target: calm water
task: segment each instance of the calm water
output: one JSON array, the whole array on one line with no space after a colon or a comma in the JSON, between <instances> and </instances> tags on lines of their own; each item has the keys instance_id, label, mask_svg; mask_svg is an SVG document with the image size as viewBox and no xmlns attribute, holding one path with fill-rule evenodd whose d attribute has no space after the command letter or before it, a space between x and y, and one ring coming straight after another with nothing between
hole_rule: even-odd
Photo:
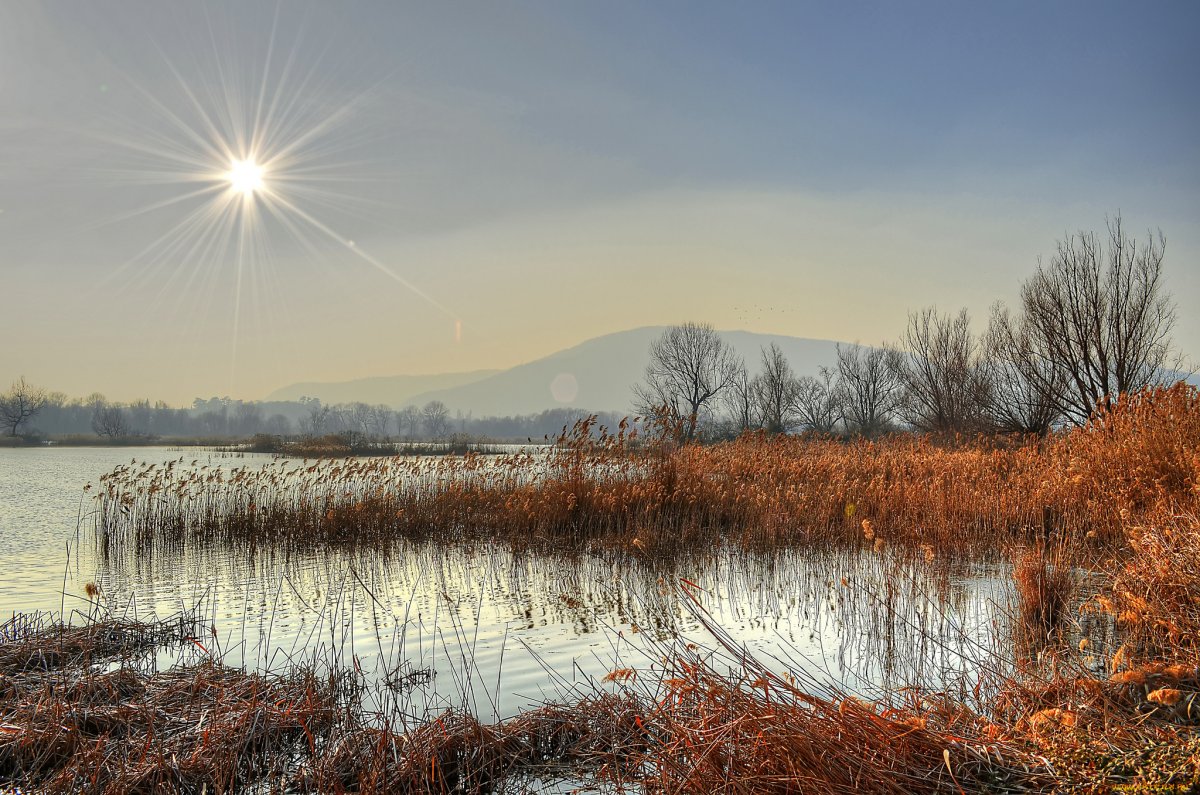
<instances>
[{"instance_id":1,"label":"calm water","mask_svg":"<svg viewBox=\"0 0 1200 795\"><path fill-rule=\"evenodd\" d=\"M0 615L36 610L89 611L84 585L97 583L105 610L142 619L194 610L211 626L201 644L230 663L264 669L313 656L356 664L379 682L390 682L419 708L466 705L482 717L502 716L600 678L614 668L654 665L668 645L681 639L712 647L714 640L684 591L684 578L713 623L782 670L802 672L817 682L839 682L860 690L924 680L943 683L973 669L1003 622L1008 595L1003 579L983 570L949 575L871 552L799 553L759 556L728 550L700 550L673 571L591 557L521 556L488 544L456 549L409 543L369 553L330 551L286 555L213 549L186 555L125 558L101 564L92 549L90 502L82 488L121 463L181 459L211 466L243 466L271 460L266 456L231 457L207 451L152 448L0 449L0 548L8 575L0 579Z\"/></svg>"}]
</instances>

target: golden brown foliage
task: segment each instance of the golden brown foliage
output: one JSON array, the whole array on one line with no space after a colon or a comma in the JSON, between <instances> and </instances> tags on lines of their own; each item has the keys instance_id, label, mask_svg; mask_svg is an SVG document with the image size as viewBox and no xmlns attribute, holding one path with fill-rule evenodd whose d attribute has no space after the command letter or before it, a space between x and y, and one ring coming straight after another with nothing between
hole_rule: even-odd
<instances>
[{"instance_id":1,"label":"golden brown foliage","mask_svg":"<svg viewBox=\"0 0 1200 795\"><path fill-rule=\"evenodd\" d=\"M105 548L224 542L248 544L384 543L390 538L504 539L521 546L580 549L608 546L654 555L726 542L762 547L858 539L864 519L884 541L959 553L987 552L1036 536L1063 546L1120 544L1127 522L1195 508L1200 497L1200 398L1195 388L1179 385L1123 399L1089 426L1049 439L1012 444L981 440L947 446L910 436L851 441L753 435L715 446L632 445L624 429L612 436L583 423L551 449L500 456L324 460L228 470L204 467L129 465L107 475L100 492L100 536Z\"/></svg>"}]
</instances>

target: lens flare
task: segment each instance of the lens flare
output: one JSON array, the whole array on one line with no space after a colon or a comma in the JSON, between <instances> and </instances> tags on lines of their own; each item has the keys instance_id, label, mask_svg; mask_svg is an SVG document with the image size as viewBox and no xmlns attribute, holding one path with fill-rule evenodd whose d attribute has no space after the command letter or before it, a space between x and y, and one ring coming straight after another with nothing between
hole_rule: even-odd
<instances>
[{"instance_id":1,"label":"lens flare","mask_svg":"<svg viewBox=\"0 0 1200 795\"><path fill-rule=\"evenodd\" d=\"M230 169L225 176L229 183L232 190L248 199L265 187L263 167L257 164L253 158L233 160Z\"/></svg>"},{"instance_id":2,"label":"lens flare","mask_svg":"<svg viewBox=\"0 0 1200 795\"><path fill-rule=\"evenodd\" d=\"M230 390L234 388L243 321L276 334L280 321L296 314L278 305L284 294L275 261L285 243L289 251L325 269L340 259L329 255L332 249L388 278L425 304L458 323L458 315L418 286L395 266L373 255L334 225L334 217L361 219L358 210L372 205L355 192L337 189L363 179L378 181L378 173L364 171L365 161L342 158L371 141L369 104L374 88L353 95L328 90L317 70L297 74L303 51L298 40L290 54L279 55L274 25L260 64L212 64L212 74L205 74L203 62L185 75L160 49L170 89L153 89L129 78L127 85L153 113L134 124L117 120L124 131L98 135L124 152L128 167L119 170L132 184L157 186L161 199L105 221L102 225L158 216L163 220L163 230L107 277L141 285L153 278L161 283L160 300L171 295L177 304L187 301L229 306L231 343ZM218 284L228 289L225 299L215 294ZM172 220L161 214L178 213Z\"/></svg>"}]
</instances>

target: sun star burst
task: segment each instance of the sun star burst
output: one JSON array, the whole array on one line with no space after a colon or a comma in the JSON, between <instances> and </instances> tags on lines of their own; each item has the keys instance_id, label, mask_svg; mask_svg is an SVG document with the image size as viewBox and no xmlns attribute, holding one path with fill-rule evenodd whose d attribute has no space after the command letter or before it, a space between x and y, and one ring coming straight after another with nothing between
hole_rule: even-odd
<instances>
[{"instance_id":1,"label":"sun star burst","mask_svg":"<svg viewBox=\"0 0 1200 795\"><path fill-rule=\"evenodd\" d=\"M230 170L223 176L228 180L231 189L248 199L265 187L265 169L252 158L233 159Z\"/></svg>"},{"instance_id":2,"label":"sun star burst","mask_svg":"<svg viewBox=\"0 0 1200 795\"><path fill-rule=\"evenodd\" d=\"M164 275L159 295L174 294L177 303L194 299L198 285L210 294L223 275L230 287L230 392L234 389L243 316L264 328L274 325L274 318L292 314L274 307L283 293L273 260L284 250L293 261L337 262L330 252L347 254L358 263L364 263L454 322L456 340L462 333L458 315L415 284L395 266L380 260L333 226L331 216L351 214L368 204L338 185L352 185L363 174L346 171L341 157L363 144L364 138L347 123L352 118L364 117L370 90L347 98L326 94L313 74L295 74L299 40L289 56L276 55L273 29L262 64L244 64L228 73L220 66L210 75L202 66L185 76L164 53L163 69L173 80L168 91L156 91L131 79L127 85L145 103L147 122L124 124L99 138L123 151L125 164L116 171L134 182L174 188L173 194L103 222L125 222L173 209L174 218L162 217L163 228L145 246L108 275L141 282L150 272ZM254 73L261 75L257 87L245 91L238 86L254 84Z\"/></svg>"}]
</instances>

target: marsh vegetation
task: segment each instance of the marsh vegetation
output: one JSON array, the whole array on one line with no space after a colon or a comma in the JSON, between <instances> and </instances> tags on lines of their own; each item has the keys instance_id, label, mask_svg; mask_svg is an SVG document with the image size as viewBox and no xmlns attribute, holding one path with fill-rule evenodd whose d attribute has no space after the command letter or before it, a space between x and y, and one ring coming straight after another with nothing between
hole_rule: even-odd
<instances>
[{"instance_id":1,"label":"marsh vegetation","mask_svg":"<svg viewBox=\"0 0 1200 795\"><path fill-rule=\"evenodd\" d=\"M1159 289L1162 237L1138 245L1115 219L1106 238L1073 235L1024 287L1018 312L997 308L986 335L972 337L966 314L913 313L901 344L839 349L837 367L798 379L777 347L767 347L754 377L707 325L670 328L652 347L636 420L574 422L550 444L497 450L390 448L364 430L354 443L316 430L299 440L277 440L284 457L130 460L87 486L77 541L97 569L73 618L18 615L0 629L0 780L55 792L449 792L589 791L660 793L1194 791L1200 778L1200 390L1167 377L1173 307ZM447 431L443 405L423 418L434 437Z\"/></svg>"},{"instance_id":2,"label":"marsh vegetation","mask_svg":"<svg viewBox=\"0 0 1200 795\"><path fill-rule=\"evenodd\" d=\"M397 616L423 577L460 606L440 614L444 657L439 664L409 636L371 663L345 635L343 615L327 616L340 629L328 644L260 659L208 639L219 620L208 616L172 661L45 653L37 691L62 709L50 723L45 710L21 711L34 700L22 663L13 669L4 725L39 732L36 746L8 741L8 779L61 788L124 791L142 781L227 792L252 784L289 791L499 792L585 786L608 791L673 792L1035 791L1195 785L1200 676L1197 498L1200 394L1182 385L1129 395L1075 430L1025 442L931 441L902 436L852 441L756 435L705 447L582 423L550 449L495 456L261 462L247 465L126 464L97 484L95 545L114 591L121 575L137 580L148 561L197 556L203 569L268 560L333 559L370 608ZM502 685L489 666L495 650L476 640L485 601L506 592L515 609L614 627L610 652L552 681L538 699L499 706ZM117 709L153 752L131 759L112 724L71 721ZM75 630L37 626L11 631L6 649L51 648ZM764 642L737 619L775 614L801 631ZM457 572L483 572L492 586L474 602L451 585ZM104 607L86 625L103 637L115 603L96 598ZM290 581L297 592L329 591L335 578ZM184 730L219 708L218 734ZM802 633L825 620L838 630L806 646ZM183 680L193 701L174 703ZM832 638L833 655L816 653Z\"/></svg>"}]
</instances>

